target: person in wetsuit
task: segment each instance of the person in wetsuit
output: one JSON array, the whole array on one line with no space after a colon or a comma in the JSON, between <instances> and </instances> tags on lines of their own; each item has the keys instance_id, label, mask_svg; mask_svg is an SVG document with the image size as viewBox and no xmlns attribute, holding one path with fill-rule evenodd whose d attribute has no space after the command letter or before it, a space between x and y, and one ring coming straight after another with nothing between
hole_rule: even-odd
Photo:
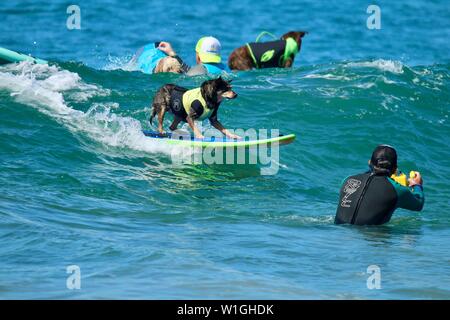
<instances>
[{"instance_id":1,"label":"person in wetsuit","mask_svg":"<svg viewBox=\"0 0 450 320\"><path fill-rule=\"evenodd\" d=\"M335 224L376 225L380 225L389 222L393 213L397 208L401 208L416 211L421 211L424 204L424 197L421 174L417 172L414 178L409 178L409 187L405 187L391 178L391 175L395 173L397 169L397 155L396 151L393 147L386 145L381 145L376 147L369 162L370 169L368 172L348 177L344 181L340 191L340 196L335 219Z\"/></svg>"},{"instance_id":2,"label":"person in wetsuit","mask_svg":"<svg viewBox=\"0 0 450 320\"><path fill-rule=\"evenodd\" d=\"M158 49L160 50L169 56L177 59L181 66L181 70L186 74L190 76L209 74L212 75L218 75L229 70L221 61L221 45L218 39L211 37L202 37L197 43L195 50L196 52L196 65L192 67L188 66L176 53L169 42L160 42Z\"/></svg>"}]
</instances>

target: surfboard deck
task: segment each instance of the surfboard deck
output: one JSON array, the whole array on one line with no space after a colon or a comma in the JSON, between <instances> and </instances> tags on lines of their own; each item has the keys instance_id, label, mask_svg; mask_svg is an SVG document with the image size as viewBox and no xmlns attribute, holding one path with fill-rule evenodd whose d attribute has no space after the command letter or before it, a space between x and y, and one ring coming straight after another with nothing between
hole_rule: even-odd
<instances>
[{"instance_id":1,"label":"surfboard deck","mask_svg":"<svg viewBox=\"0 0 450 320\"><path fill-rule=\"evenodd\" d=\"M291 143L295 140L296 136L295 134L282 135L266 139L250 140L236 140L223 137L206 137L203 139L198 139L188 134L177 134L167 133L162 135L157 132L149 130L143 130L144 135L153 139L163 140L169 144L190 147L200 147L205 148L209 147L222 148L245 148L262 145L269 147L277 145L286 145Z\"/></svg>"},{"instance_id":2,"label":"surfboard deck","mask_svg":"<svg viewBox=\"0 0 450 320\"><path fill-rule=\"evenodd\" d=\"M31 61L40 64L45 64L48 62L47 61L40 59L39 59L23 54L4 48L0 47L0 65L18 62L27 61Z\"/></svg>"}]
</instances>

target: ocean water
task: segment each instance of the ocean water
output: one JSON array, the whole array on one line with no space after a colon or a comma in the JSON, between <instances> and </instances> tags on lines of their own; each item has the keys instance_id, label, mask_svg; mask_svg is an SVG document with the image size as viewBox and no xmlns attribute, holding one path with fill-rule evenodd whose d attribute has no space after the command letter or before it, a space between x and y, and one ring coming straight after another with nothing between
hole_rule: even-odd
<instances>
[{"instance_id":1,"label":"ocean water","mask_svg":"<svg viewBox=\"0 0 450 320\"><path fill-rule=\"evenodd\" d=\"M447 1L376 1L381 10L381 30L369 30L366 25L368 2L360 1L131 1L80 1L81 30L67 30L67 1L3 1L0 5L0 46L51 60L50 65L11 64L0 68L0 299L149 299L211 298L260 299L450 299L450 190L447 179L450 175L450 56L450 7ZM166 74L148 75L129 70L127 62L137 48L151 41L168 40L188 63L194 64L194 43L205 34L220 38L224 56L265 30L280 35L292 29L309 31L293 68L249 71L231 75L238 98L221 104L220 120L230 128L265 128L298 135L295 143L281 148L277 175L263 175L260 166L187 165L175 167L172 162L173 149L144 137L140 129L148 129L149 106L156 89L168 82L194 88L207 78ZM400 169L422 171L426 200L423 212L397 211L389 224L378 227L333 226L340 183L346 176L366 170L371 151L379 143L388 143L398 148ZM78 265L81 273L81 289L67 289L67 266ZM382 288L369 290L367 284L371 264L380 267Z\"/></svg>"}]
</instances>

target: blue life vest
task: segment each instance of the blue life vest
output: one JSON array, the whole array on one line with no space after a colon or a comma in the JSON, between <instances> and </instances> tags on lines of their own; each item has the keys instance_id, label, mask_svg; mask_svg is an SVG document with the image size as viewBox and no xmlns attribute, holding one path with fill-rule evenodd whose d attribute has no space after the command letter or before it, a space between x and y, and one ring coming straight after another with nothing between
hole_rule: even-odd
<instances>
[{"instance_id":1,"label":"blue life vest","mask_svg":"<svg viewBox=\"0 0 450 320\"><path fill-rule=\"evenodd\" d=\"M227 71L227 69L225 65L221 63L202 63L203 67L204 65L206 69L209 74L220 74Z\"/></svg>"},{"instance_id":2,"label":"blue life vest","mask_svg":"<svg viewBox=\"0 0 450 320\"><path fill-rule=\"evenodd\" d=\"M142 51L140 55L137 59L137 67L143 72L148 74L152 74L161 59L167 56L167 55L156 47L154 42L142 47Z\"/></svg>"}]
</instances>

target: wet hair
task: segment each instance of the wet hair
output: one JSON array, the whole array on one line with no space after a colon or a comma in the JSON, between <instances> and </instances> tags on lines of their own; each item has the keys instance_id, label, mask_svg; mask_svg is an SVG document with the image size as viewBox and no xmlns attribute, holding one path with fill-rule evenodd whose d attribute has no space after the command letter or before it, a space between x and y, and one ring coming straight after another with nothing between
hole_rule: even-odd
<instances>
[{"instance_id":1,"label":"wet hair","mask_svg":"<svg viewBox=\"0 0 450 320\"><path fill-rule=\"evenodd\" d=\"M166 72L177 73L181 73L182 71L180 62L176 59L171 57L164 57L164 58L160 60L155 70L155 73Z\"/></svg>"},{"instance_id":2,"label":"wet hair","mask_svg":"<svg viewBox=\"0 0 450 320\"><path fill-rule=\"evenodd\" d=\"M370 162L370 166L373 172L377 175L386 175L390 176L390 175L394 174L397 169L397 155L396 151L392 146L386 145L380 145L375 148L372 154Z\"/></svg>"}]
</instances>

